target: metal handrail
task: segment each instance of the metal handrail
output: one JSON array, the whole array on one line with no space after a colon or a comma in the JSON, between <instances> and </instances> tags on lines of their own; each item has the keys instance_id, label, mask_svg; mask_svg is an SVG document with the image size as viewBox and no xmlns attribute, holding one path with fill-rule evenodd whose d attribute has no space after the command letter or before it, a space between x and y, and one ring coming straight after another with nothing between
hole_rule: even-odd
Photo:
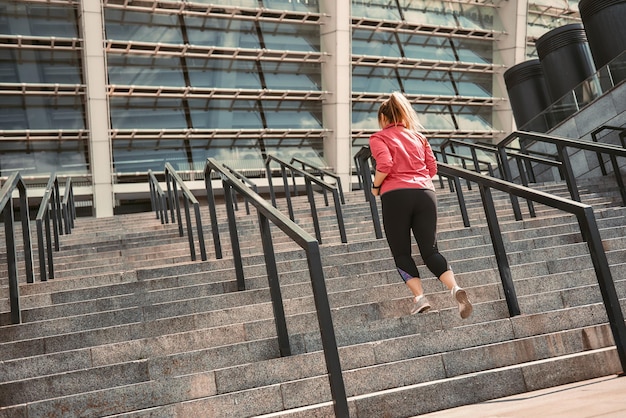
<instances>
[{"instance_id":1,"label":"metal handrail","mask_svg":"<svg viewBox=\"0 0 626 418\"><path fill-rule=\"evenodd\" d=\"M169 223L167 203L167 195L163 190L158 180L152 170L148 170L148 180L150 192L151 208L155 213L156 218L160 220L161 224L165 224ZM172 222L175 222L174 217L172 217Z\"/></svg>"},{"instance_id":2,"label":"metal handrail","mask_svg":"<svg viewBox=\"0 0 626 418\"><path fill-rule=\"evenodd\" d=\"M202 261L206 261L207 257L199 205L198 201L170 163L165 163L165 178L167 186L167 193L169 205L171 212L172 222L175 222L175 213L178 223L180 236L184 235L180 205L180 197L183 198L190 251L192 261L196 261L196 255L190 211L190 203L193 207L195 216L199 247ZM179 186L182 192L182 196L179 196L178 189Z\"/></svg>"},{"instance_id":3,"label":"metal handrail","mask_svg":"<svg viewBox=\"0 0 626 418\"><path fill-rule=\"evenodd\" d=\"M619 137L622 147L626 148L626 128L622 127L615 126L609 125L603 125L591 132L591 137L593 142L598 142L598 134L605 130L619 131ZM598 162L601 170L602 175L607 175L604 159L599 152L597 155Z\"/></svg>"},{"instance_id":4,"label":"metal handrail","mask_svg":"<svg viewBox=\"0 0 626 418\"><path fill-rule=\"evenodd\" d=\"M62 212L62 216L64 220L65 224L65 230L66 234L70 234L75 225L76 214L76 210L72 178L70 177L66 179L65 189L64 192L64 196L61 203Z\"/></svg>"},{"instance_id":5,"label":"metal handrail","mask_svg":"<svg viewBox=\"0 0 626 418\"><path fill-rule=\"evenodd\" d=\"M279 228L306 252L314 299L328 374L335 413L336 417L349 417L349 411L336 340L321 258L319 242L291 220L240 181L227 169L212 158L208 158L204 172L205 181L207 188L207 199L212 213L215 213L215 200L211 183L211 172L216 171L221 175L223 187L238 283L240 290L242 283L244 290L242 263L233 208L231 189L234 189L248 200L257 210L269 284L280 351L282 356L291 355L291 351L285 317L269 221ZM216 225L217 219L212 218L212 223Z\"/></svg>"},{"instance_id":6,"label":"metal handrail","mask_svg":"<svg viewBox=\"0 0 626 418\"><path fill-rule=\"evenodd\" d=\"M51 222L54 235L54 250L58 252L60 248L59 241L59 235L63 233L63 217L61 207L58 176L54 172L49 178L48 182L41 200L38 212L36 216L36 227L37 231L40 277L40 281L46 281L54 278L54 268L52 243ZM46 260L48 273L46 276Z\"/></svg>"},{"instance_id":7,"label":"metal handrail","mask_svg":"<svg viewBox=\"0 0 626 418\"><path fill-rule=\"evenodd\" d=\"M558 158L561 164L562 174L565 178L572 200L581 201L567 148L572 148L594 152L597 154L608 154L611 160L616 180L622 199L623 204L626 206L626 190L617 160L617 157L626 157L626 150L625 148L612 145L595 143L590 141L582 141L536 133L521 131L515 131L502 140L497 145L501 158L502 168L505 173L505 179L510 181L511 175L506 156L506 146L518 139L523 139L553 144L557 149Z\"/></svg>"},{"instance_id":8,"label":"metal handrail","mask_svg":"<svg viewBox=\"0 0 626 418\"><path fill-rule=\"evenodd\" d=\"M519 197L546 205L576 215L582 235L587 243L607 314L622 366L626 371L626 326L618 297L612 277L593 210L592 206L539 191L507 181L480 174L443 163L438 163L438 171L444 175L465 179L477 183L479 187L502 284L510 316L517 316L520 312L496 211L490 189L495 189Z\"/></svg>"},{"instance_id":9,"label":"metal handrail","mask_svg":"<svg viewBox=\"0 0 626 418\"><path fill-rule=\"evenodd\" d=\"M3 221L5 230L5 234L7 257L7 267L9 286L9 296L11 313L10 315L12 324L18 324L22 321L20 308L18 274L17 263L18 261L15 237L14 213L12 196L15 189L19 190L19 208L21 217L24 257L26 278L28 283L34 283L34 271L30 227L28 199L27 194L26 185L20 174L16 172L9 176L0 190L0 211L3 216Z\"/></svg>"},{"instance_id":10,"label":"metal handrail","mask_svg":"<svg viewBox=\"0 0 626 418\"><path fill-rule=\"evenodd\" d=\"M294 221L294 215L286 172L287 168L292 173L297 173L305 178L305 185L307 192L317 240L322 243L321 233L313 191L312 182L328 191L332 194L333 198L338 226L342 243L347 243L347 239L339 195L337 186L324 182L306 171L298 168L289 163L269 154L265 163L272 205L276 208L276 201L271 172L270 165L273 161L280 165L284 186L285 197L286 197L290 219Z\"/></svg>"},{"instance_id":11,"label":"metal handrail","mask_svg":"<svg viewBox=\"0 0 626 418\"><path fill-rule=\"evenodd\" d=\"M300 163L303 169L307 167L314 170L312 174L319 174L322 181L324 181L324 175L328 176L334 179L337 186L342 204L345 204L345 201L343 189L340 176L331 171L324 169L313 164L309 162L296 157L292 157L290 161L291 165L295 162ZM328 206L327 195L325 188L323 191L325 200L326 206ZM294 184L294 190L295 188L295 182Z\"/></svg>"},{"instance_id":12,"label":"metal handrail","mask_svg":"<svg viewBox=\"0 0 626 418\"><path fill-rule=\"evenodd\" d=\"M247 184L254 192L258 192L258 188L256 184L248 178L233 168L230 167L225 164L222 165L227 169L237 178L243 183ZM244 200L246 209L246 214L250 215L250 210L248 201L244 196ZM237 204L237 200L234 198L235 209L238 210Z\"/></svg>"}]
</instances>

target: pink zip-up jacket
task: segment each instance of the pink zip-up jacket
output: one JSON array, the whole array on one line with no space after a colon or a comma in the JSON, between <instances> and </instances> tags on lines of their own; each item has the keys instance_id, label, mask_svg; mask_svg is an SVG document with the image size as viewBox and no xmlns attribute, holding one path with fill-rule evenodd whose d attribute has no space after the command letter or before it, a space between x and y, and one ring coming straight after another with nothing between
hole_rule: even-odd
<instances>
[{"instance_id":1,"label":"pink zip-up jacket","mask_svg":"<svg viewBox=\"0 0 626 418\"><path fill-rule=\"evenodd\" d=\"M429 143L425 137L419 133L407 129L401 124L390 124L370 137L369 142L372 155L376 161L376 170L388 174L381 186L380 194L397 189L426 189L435 190L432 178L437 174L437 162Z\"/></svg>"}]
</instances>

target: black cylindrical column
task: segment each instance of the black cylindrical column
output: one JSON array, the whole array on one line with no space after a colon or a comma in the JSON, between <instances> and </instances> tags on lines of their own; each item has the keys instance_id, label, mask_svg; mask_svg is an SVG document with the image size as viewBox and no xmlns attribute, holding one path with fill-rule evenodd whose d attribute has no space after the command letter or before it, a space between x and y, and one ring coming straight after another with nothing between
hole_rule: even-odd
<instances>
[{"instance_id":1,"label":"black cylindrical column","mask_svg":"<svg viewBox=\"0 0 626 418\"><path fill-rule=\"evenodd\" d=\"M581 0L578 5L581 17L596 68L603 67L626 50L626 0ZM626 68L616 65L616 68L611 68L612 72L618 72L618 80L614 80L616 85L619 81L626 79Z\"/></svg>"},{"instance_id":2,"label":"black cylindrical column","mask_svg":"<svg viewBox=\"0 0 626 418\"><path fill-rule=\"evenodd\" d=\"M518 64L506 70L504 74L504 78L514 118L518 129L545 133L549 126L543 118L532 120L551 104L550 98L547 89L541 64L538 59L532 59Z\"/></svg>"},{"instance_id":3,"label":"black cylindrical column","mask_svg":"<svg viewBox=\"0 0 626 418\"><path fill-rule=\"evenodd\" d=\"M576 86L595 73L595 67L583 25L576 23L556 28L542 35L536 42L537 51L552 102L556 101L573 90Z\"/></svg>"}]
</instances>

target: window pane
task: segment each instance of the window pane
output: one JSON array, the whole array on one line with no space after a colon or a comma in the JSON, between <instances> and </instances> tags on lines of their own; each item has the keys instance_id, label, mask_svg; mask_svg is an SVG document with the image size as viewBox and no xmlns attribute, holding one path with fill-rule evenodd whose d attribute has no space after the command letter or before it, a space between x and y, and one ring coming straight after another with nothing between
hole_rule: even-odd
<instances>
[{"instance_id":1,"label":"window pane","mask_svg":"<svg viewBox=\"0 0 626 418\"><path fill-rule=\"evenodd\" d=\"M0 130L15 130L38 129L42 130L59 129L77 130L85 128L84 119L83 95L69 96L43 96L31 95L27 96L9 95L0 95L0 107L2 111L0 115Z\"/></svg>"},{"instance_id":2,"label":"window pane","mask_svg":"<svg viewBox=\"0 0 626 418\"><path fill-rule=\"evenodd\" d=\"M185 84L181 66L181 59L177 57L156 57L134 56L109 54L107 58L109 82L110 84L125 85L158 86L184 86Z\"/></svg>"},{"instance_id":3,"label":"window pane","mask_svg":"<svg viewBox=\"0 0 626 418\"><path fill-rule=\"evenodd\" d=\"M380 103L374 102L353 102L352 107L352 129L378 129L377 113Z\"/></svg>"},{"instance_id":4,"label":"window pane","mask_svg":"<svg viewBox=\"0 0 626 418\"><path fill-rule=\"evenodd\" d=\"M263 127L260 107L258 102L243 100L208 100L190 99L189 104L191 117L193 122L194 128L199 129L262 129Z\"/></svg>"},{"instance_id":5,"label":"window pane","mask_svg":"<svg viewBox=\"0 0 626 418\"><path fill-rule=\"evenodd\" d=\"M259 22L263 36L264 47L273 50L283 50L313 52L320 52L320 26L309 24L294 24L266 22Z\"/></svg>"},{"instance_id":6,"label":"window pane","mask_svg":"<svg viewBox=\"0 0 626 418\"><path fill-rule=\"evenodd\" d=\"M48 83L71 84L81 84L81 63L79 51L55 51L20 49L13 50L9 49L0 49L0 82L13 83Z\"/></svg>"},{"instance_id":7,"label":"window pane","mask_svg":"<svg viewBox=\"0 0 626 418\"><path fill-rule=\"evenodd\" d=\"M87 147L86 140L66 139L60 141L0 141L0 176L7 176L17 171L23 176L28 175L48 175L52 172L59 174L87 174L89 169Z\"/></svg>"},{"instance_id":8,"label":"window pane","mask_svg":"<svg viewBox=\"0 0 626 418\"><path fill-rule=\"evenodd\" d=\"M401 53L395 36L392 32L384 31L354 30L352 36L352 53L358 55L383 56L400 57Z\"/></svg>"},{"instance_id":9,"label":"window pane","mask_svg":"<svg viewBox=\"0 0 626 418\"><path fill-rule=\"evenodd\" d=\"M127 40L141 42L148 42L159 43L157 42L180 44L184 43L177 16L164 14L126 11L105 8L105 20L106 38L113 40Z\"/></svg>"},{"instance_id":10,"label":"window pane","mask_svg":"<svg viewBox=\"0 0 626 418\"><path fill-rule=\"evenodd\" d=\"M260 81L257 67L255 62L251 61L232 60L224 59L198 59L192 58L187 60L188 72L191 85L195 87L216 88L225 88L258 89L262 88Z\"/></svg>"},{"instance_id":11,"label":"window pane","mask_svg":"<svg viewBox=\"0 0 626 418\"><path fill-rule=\"evenodd\" d=\"M317 0L263 0L263 6L269 9L284 10L290 10L304 12L319 13L319 4Z\"/></svg>"},{"instance_id":12,"label":"window pane","mask_svg":"<svg viewBox=\"0 0 626 418\"><path fill-rule=\"evenodd\" d=\"M321 69L319 64L315 64L278 62L261 62L262 69L266 87L270 89L289 90L312 90L317 91L321 90Z\"/></svg>"},{"instance_id":13,"label":"window pane","mask_svg":"<svg viewBox=\"0 0 626 418\"><path fill-rule=\"evenodd\" d=\"M245 48L256 49L260 48L260 44L256 30L253 22L233 19L203 18L185 16L185 21L189 43L193 45L235 48Z\"/></svg>"},{"instance_id":14,"label":"window pane","mask_svg":"<svg viewBox=\"0 0 626 418\"><path fill-rule=\"evenodd\" d=\"M74 7L58 7L42 4L23 4L27 2L8 2L4 1L0 6L0 33L12 35L56 37L78 38L78 29L76 13Z\"/></svg>"},{"instance_id":15,"label":"window pane","mask_svg":"<svg viewBox=\"0 0 626 418\"><path fill-rule=\"evenodd\" d=\"M459 128L463 130L493 130L492 121L492 109L488 106L466 106L462 108L453 107L453 110L457 116Z\"/></svg>"},{"instance_id":16,"label":"window pane","mask_svg":"<svg viewBox=\"0 0 626 418\"><path fill-rule=\"evenodd\" d=\"M392 20L396 21L401 20L395 1L391 0L352 0L351 15L357 17L364 17L373 19Z\"/></svg>"},{"instance_id":17,"label":"window pane","mask_svg":"<svg viewBox=\"0 0 626 418\"><path fill-rule=\"evenodd\" d=\"M478 63L493 64L493 43L490 41L483 41L459 38L454 38L452 41L455 47L455 49L460 61L465 62Z\"/></svg>"},{"instance_id":18,"label":"window pane","mask_svg":"<svg viewBox=\"0 0 626 418\"><path fill-rule=\"evenodd\" d=\"M110 97L111 117L112 129L165 129L170 128L183 129L188 127L185 117L182 99L145 98L130 98Z\"/></svg>"},{"instance_id":19,"label":"window pane","mask_svg":"<svg viewBox=\"0 0 626 418\"><path fill-rule=\"evenodd\" d=\"M406 57L414 59L440 60L443 61L456 61L454 51L447 38L433 37L414 34L408 34L400 33L398 35L403 47Z\"/></svg>"},{"instance_id":20,"label":"window pane","mask_svg":"<svg viewBox=\"0 0 626 418\"><path fill-rule=\"evenodd\" d=\"M308 102L283 100L285 101L269 101L263 102L263 107L265 118L267 122L267 128L280 129L322 129L322 108L320 102Z\"/></svg>"},{"instance_id":21,"label":"window pane","mask_svg":"<svg viewBox=\"0 0 626 418\"><path fill-rule=\"evenodd\" d=\"M352 71L353 73L352 81L353 91L358 92L388 92L400 90L400 86L397 73L394 69L382 67L359 66L355 66Z\"/></svg>"}]
</instances>

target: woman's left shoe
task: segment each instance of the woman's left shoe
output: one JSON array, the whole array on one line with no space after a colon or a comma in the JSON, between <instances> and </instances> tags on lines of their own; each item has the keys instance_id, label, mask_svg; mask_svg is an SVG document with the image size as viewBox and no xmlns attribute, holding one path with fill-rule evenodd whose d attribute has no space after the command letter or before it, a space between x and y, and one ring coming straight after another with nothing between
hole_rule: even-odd
<instances>
[{"instance_id":1,"label":"woman's left shoe","mask_svg":"<svg viewBox=\"0 0 626 418\"><path fill-rule=\"evenodd\" d=\"M473 307L467 295L466 291L458 286L455 286L452 290L452 294L454 298L458 304L459 313L462 319L468 318L471 314L473 310Z\"/></svg>"}]
</instances>

